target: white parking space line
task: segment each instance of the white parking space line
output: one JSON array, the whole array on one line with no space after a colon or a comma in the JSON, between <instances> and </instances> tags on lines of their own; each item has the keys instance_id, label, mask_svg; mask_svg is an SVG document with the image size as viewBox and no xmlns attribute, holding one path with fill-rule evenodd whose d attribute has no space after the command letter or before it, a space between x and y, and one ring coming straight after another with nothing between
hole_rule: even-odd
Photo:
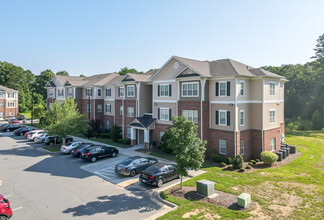
<instances>
[{"instance_id":1,"label":"white parking space line","mask_svg":"<svg viewBox=\"0 0 324 220\"><path fill-rule=\"evenodd\" d=\"M15 211L23 208L24 207L20 207L12 209L12 211Z\"/></svg>"},{"instance_id":2,"label":"white parking space line","mask_svg":"<svg viewBox=\"0 0 324 220\"><path fill-rule=\"evenodd\" d=\"M13 195L7 195L3 197L8 198L12 196Z\"/></svg>"}]
</instances>

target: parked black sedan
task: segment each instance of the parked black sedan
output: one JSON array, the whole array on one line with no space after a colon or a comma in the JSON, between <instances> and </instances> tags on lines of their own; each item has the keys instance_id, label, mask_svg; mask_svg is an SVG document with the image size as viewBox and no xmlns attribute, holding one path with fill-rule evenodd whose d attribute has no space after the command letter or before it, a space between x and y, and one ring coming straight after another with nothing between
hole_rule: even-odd
<instances>
[{"instance_id":1,"label":"parked black sedan","mask_svg":"<svg viewBox=\"0 0 324 220\"><path fill-rule=\"evenodd\" d=\"M115 172L123 175L130 176L134 177L136 174L141 172L142 171L143 171L153 164L158 163L158 160L154 158L147 158L137 156L131 157L130 157L115 165Z\"/></svg>"},{"instance_id":2,"label":"parked black sedan","mask_svg":"<svg viewBox=\"0 0 324 220\"><path fill-rule=\"evenodd\" d=\"M142 171L139 177L140 182L151 185L154 185L160 187L166 182L170 181L174 179L179 178L179 174L176 173L176 169L175 165L168 164L162 163L157 163L147 168L146 170Z\"/></svg>"},{"instance_id":3,"label":"parked black sedan","mask_svg":"<svg viewBox=\"0 0 324 220\"><path fill-rule=\"evenodd\" d=\"M56 141L57 145L58 144L62 143L63 141L61 137L57 136L47 136L45 139L45 144L48 145L54 145ZM65 143L69 143L73 141L73 138L69 136L67 136L65 140Z\"/></svg>"},{"instance_id":4,"label":"parked black sedan","mask_svg":"<svg viewBox=\"0 0 324 220\"><path fill-rule=\"evenodd\" d=\"M83 149L93 146L95 144L89 143L81 143L79 146L71 150L71 156L74 157L80 157L81 155L81 151L82 153Z\"/></svg>"},{"instance_id":5,"label":"parked black sedan","mask_svg":"<svg viewBox=\"0 0 324 220\"><path fill-rule=\"evenodd\" d=\"M14 133L15 135L19 135L22 136L26 134L24 133L31 131L35 129L31 127L21 127L21 128L14 130L13 134Z\"/></svg>"},{"instance_id":6,"label":"parked black sedan","mask_svg":"<svg viewBox=\"0 0 324 220\"><path fill-rule=\"evenodd\" d=\"M2 127L2 131L7 131L5 132L13 131L17 129L23 127L21 125L15 124L8 124L10 125L4 126Z\"/></svg>"},{"instance_id":7,"label":"parked black sedan","mask_svg":"<svg viewBox=\"0 0 324 220\"><path fill-rule=\"evenodd\" d=\"M101 158L110 156L115 157L118 155L119 151L114 147L108 147L101 145L93 145L95 146L88 147L82 150L81 155L81 159L88 160L88 161L95 162L96 160Z\"/></svg>"}]
</instances>

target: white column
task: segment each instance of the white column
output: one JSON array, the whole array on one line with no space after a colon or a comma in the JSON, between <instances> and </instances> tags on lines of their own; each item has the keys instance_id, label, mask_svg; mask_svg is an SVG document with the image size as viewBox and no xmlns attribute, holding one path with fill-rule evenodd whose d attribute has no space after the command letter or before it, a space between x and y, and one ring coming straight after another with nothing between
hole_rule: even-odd
<instances>
[{"instance_id":1,"label":"white column","mask_svg":"<svg viewBox=\"0 0 324 220\"><path fill-rule=\"evenodd\" d=\"M137 102L136 100L136 116L139 117L140 117L139 110L140 112L140 101L139 103L140 99L140 85L141 85L140 83L136 83L136 87L137 91L136 98Z\"/></svg>"},{"instance_id":2,"label":"white column","mask_svg":"<svg viewBox=\"0 0 324 220\"><path fill-rule=\"evenodd\" d=\"M135 130L132 126L131 128L131 140L135 140L136 138Z\"/></svg>"},{"instance_id":3,"label":"white column","mask_svg":"<svg viewBox=\"0 0 324 220\"><path fill-rule=\"evenodd\" d=\"M145 129L144 132L144 143L149 143L149 138L150 140L149 135L149 129Z\"/></svg>"},{"instance_id":4,"label":"white column","mask_svg":"<svg viewBox=\"0 0 324 220\"><path fill-rule=\"evenodd\" d=\"M205 88L206 78L201 78L201 112L200 110L201 120L200 118L201 122L201 139L203 142L203 102L205 99Z\"/></svg>"},{"instance_id":5,"label":"white column","mask_svg":"<svg viewBox=\"0 0 324 220\"><path fill-rule=\"evenodd\" d=\"M77 98L76 97L76 87L73 87L73 99Z\"/></svg>"}]
</instances>

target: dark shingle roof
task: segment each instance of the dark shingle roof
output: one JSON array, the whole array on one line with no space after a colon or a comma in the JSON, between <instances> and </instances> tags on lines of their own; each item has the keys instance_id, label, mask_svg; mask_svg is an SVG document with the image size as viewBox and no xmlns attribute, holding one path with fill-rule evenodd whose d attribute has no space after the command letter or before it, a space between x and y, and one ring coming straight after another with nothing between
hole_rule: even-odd
<instances>
[{"instance_id":1,"label":"dark shingle roof","mask_svg":"<svg viewBox=\"0 0 324 220\"><path fill-rule=\"evenodd\" d=\"M150 127L157 119L153 118L152 119L152 115L145 114L144 116L140 117L138 117L132 121L129 125L130 126L146 128Z\"/></svg>"}]
</instances>

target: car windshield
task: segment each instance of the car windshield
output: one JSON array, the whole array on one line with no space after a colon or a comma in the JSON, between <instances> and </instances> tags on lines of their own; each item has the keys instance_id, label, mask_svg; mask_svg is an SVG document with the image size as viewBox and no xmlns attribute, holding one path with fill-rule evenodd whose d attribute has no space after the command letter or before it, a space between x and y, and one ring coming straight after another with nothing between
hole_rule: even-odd
<instances>
[{"instance_id":1,"label":"car windshield","mask_svg":"<svg viewBox=\"0 0 324 220\"><path fill-rule=\"evenodd\" d=\"M134 160L130 159L126 159L119 164L123 165L128 165Z\"/></svg>"},{"instance_id":2,"label":"car windshield","mask_svg":"<svg viewBox=\"0 0 324 220\"><path fill-rule=\"evenodd\" d=\"M159 168L152 166L151 166L147 168L146 171L152 173L157 173L159 170Z\"/></svg>"}]
</instances>

